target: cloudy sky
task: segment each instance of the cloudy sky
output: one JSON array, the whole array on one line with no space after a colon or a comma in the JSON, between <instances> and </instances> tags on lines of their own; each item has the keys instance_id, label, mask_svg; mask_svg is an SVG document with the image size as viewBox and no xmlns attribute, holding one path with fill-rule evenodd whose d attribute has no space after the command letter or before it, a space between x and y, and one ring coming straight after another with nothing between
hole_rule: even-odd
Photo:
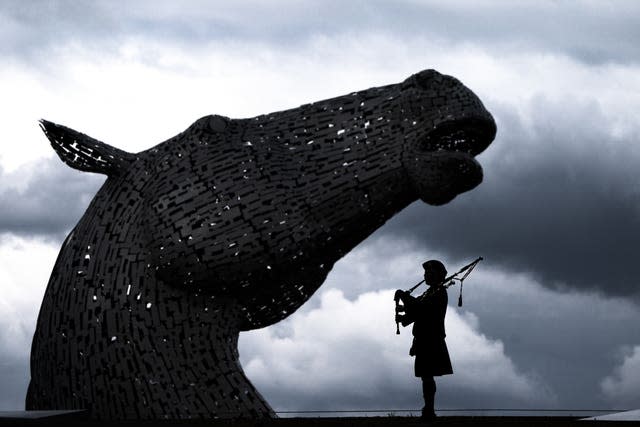
<instances>
[{"instance_id":1,"label":"cloudy sky","mask_svg":"<svg viewBox=\"0 0 640 427\"><path fill-rule=\"evenodd\" d=\"M640 274L636 260L640 223L640 26L640 3L633 1L376 1L182 1L89 2L4 0L0 5L0 148L0 410L23 409L31 338L44 290L62 240L78 220L105 177L68 169L54 154L36 122L41 118L61 123L132 153L146 149L180 132L200 116L216 113L240 119L376 86L398 82L426 67L455 76L478 94L497 121L498 138L479 158L486 175L480 187L439 208L415 202L337 263L323 286L299 311L278 325L240 335L241 360L248 376L276 410L396 409L421 407L419 388L409 355L410 330L394 335L392 290L409 287L421 279L420 262L430 258L441 258L452 272L478 256L486 257L466 283L464 308L455 307L456 290L451 287L446 327L455 375L438 380L437 408L638 408L640 404Z\"/></svg>"}]
</instances>

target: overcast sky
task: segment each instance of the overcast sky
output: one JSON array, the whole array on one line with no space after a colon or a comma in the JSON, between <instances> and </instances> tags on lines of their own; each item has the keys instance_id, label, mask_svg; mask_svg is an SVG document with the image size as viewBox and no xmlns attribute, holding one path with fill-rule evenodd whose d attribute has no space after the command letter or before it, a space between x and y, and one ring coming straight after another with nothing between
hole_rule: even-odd
<instances>
[{"instance_id":1,"label":"overcast sky","mask_svg":"<svg viewBox=\"0 0 640 427\"><path fill-rule=\"evenodd\" d=\"M40 117L61 123L132 153L146 149L180 132L199 117L214 113L240 118L280 110L374 86L398 82L427 67L455 76L477 93L496 120L499 132L493 144L478 157L486 176L481 186L438 208L415 202L337 263L322 288L299 311L277 325L240 335L240 354L246 373L276 410L312 410L420 408L419 386L408 353L410 330L395 336L392 295L395 288L407 288L421 279L421 263L428 258L441 258L452 272L481 254L485 259L465 283L465 307L455 307L456 289L450 288L447 337L455 374L438 380L437 408L638 408L640 402L640 293L636 256L640 225L640 25L640 3L633 1L375 1L281 1L189 2L33 1L0 2L0 114L3 133L0 160L0 410L23 409L27 380L30 343L43 293L62 240L79 219L105 177L68 169L54 154L36 122Z\"/></svg>"}]
</instances>

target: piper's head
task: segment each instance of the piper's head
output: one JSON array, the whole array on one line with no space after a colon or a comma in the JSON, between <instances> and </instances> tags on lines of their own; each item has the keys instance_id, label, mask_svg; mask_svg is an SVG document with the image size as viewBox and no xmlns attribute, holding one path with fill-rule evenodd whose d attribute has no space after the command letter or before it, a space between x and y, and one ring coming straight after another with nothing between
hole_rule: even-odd
<instances>
[{"instance_id":1,"label":"piper's head","mask_svg":"<svg viewBox=\"0 0 640 427\"><path fill-rule=\"evenodd\" d=\"M447 271L443 263L438 260L430 260L423 263L425 283L429 286L432 286L442 284L446 277Z\"/></svg>"}]
</instances>

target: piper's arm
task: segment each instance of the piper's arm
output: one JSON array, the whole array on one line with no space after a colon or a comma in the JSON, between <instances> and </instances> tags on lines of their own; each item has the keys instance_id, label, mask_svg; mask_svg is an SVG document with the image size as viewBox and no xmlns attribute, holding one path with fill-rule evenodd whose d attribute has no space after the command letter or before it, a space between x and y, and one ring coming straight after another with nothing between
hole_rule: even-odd
<instances>
[{"instance_id":1,"label":"piper's arm","mask_svg":"<svg viewBox=\"0 0 640 427\"><path fill-rule=\"evenodd\" d=\"M397 290L394 299L397 301L401 301L404 305L406 313L411 313L415 309L418 304L416 297L411 296L409 292L401 290Z\"/></svg>"}]
</instances>

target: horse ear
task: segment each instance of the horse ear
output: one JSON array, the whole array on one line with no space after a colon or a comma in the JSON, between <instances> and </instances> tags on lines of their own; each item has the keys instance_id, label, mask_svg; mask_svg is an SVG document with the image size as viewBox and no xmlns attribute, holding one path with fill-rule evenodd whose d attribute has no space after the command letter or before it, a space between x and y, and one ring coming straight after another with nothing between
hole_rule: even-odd
<instances>
[{"instance_id":1,"label":"horse ear","mask_svg":"<svg viewBox=\"0 0 640 427\"><path fill-rule=\"evenodd\" d=\"M135 159L135 155L111 146L67 127L44 120L40 120L40 125L60 159L71 167L82 171L100 173L110 176L117 176L124 172Z\"/></svg>"}]
</instances>

